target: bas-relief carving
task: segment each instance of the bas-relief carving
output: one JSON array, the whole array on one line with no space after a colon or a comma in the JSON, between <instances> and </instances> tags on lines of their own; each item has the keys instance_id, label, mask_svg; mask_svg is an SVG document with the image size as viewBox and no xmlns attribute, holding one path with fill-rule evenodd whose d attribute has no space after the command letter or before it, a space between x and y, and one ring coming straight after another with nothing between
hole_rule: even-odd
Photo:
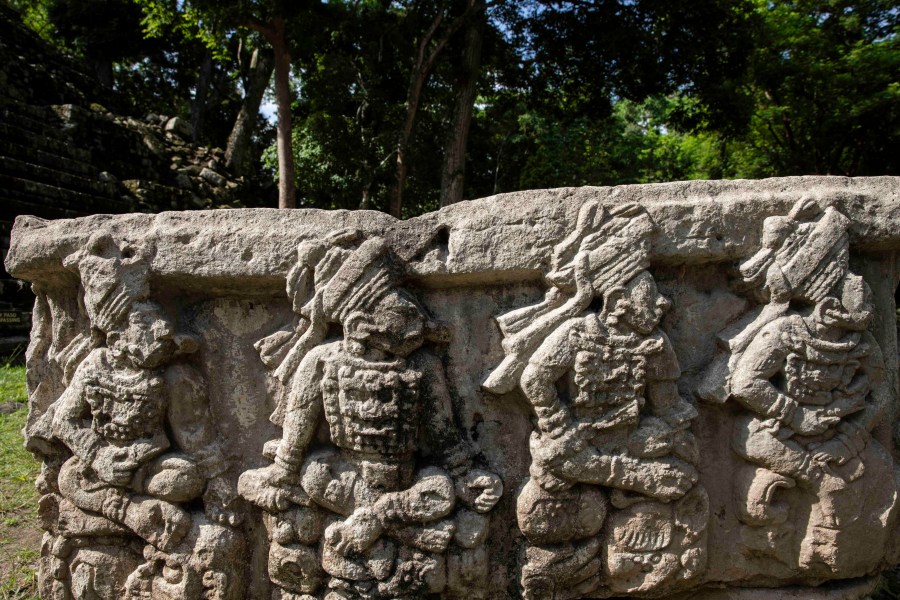
<instances>
[{"instance_id":1,"label":"bas-relief carving","mask_svg":"<svg viewBox=\"0 0 900 600\"><path fill-rule=\"evenodd\" d=\"M698 308L674 305L660 293L649 262L658 225L641 205L584 203L566 235L556 237L544 280L475 317L447 310L438 322L440 287L422 291L410 265L383 236L347 228L314 236L294 247L284 290L252 312L216 310L217 335L193 335L191 326L209 333L207 295L179 296L151 277L155 249L143 240L98 233L61 261L78 285L40 284L28 362L31 415L26 430L28 446L45 460L38 486L45 537L41 571L41 597L168 600L193 598L303 600L523 597L530 600L619 597L680 597L708 584L810 584L869 575L894 560L884 550L895 533L899 475L888 450L872 435L896 394L885 385L884 357L870 330L872 311L867 284L849 269L848 219L835 209L803 199L788 215L765 219L759 252L741 260L736 291L757 307L721 332L719 353L710 363L693 349L684 374L676 353L687 334L660 327L663 317ZM521 427L503 438L530 455L530 468L500 452L481 453L462 416L474 395L496 415L513 408L533 418L529 440ZM728 473L702 456L730 444L737 470ZM451 339L464 333L479 350L453 354ZM295 322L251 344L247 341L278 327L290 304ZM723 552L736 557L727 574L712 559ZM723 434L702 427L712 413L721 417ZM252 429L236 444L221 432ZM240 387L240 403L228 399L227 385ZM274 407L268 426L258 409L269 403ZM232 337L239 352L217 350ZM728 497L714 477L730 480Z\"/></svg>"},{"instance_id":2,"label":"bas-relief carving","mask_svg":"<svg viewBox=\"0 0 900 600\"><path fill-rule=\"evenodd\" d=\"M675 384L680 372L670 341L657 325L670 304L659 292L647 268L653 223L639 206L623 206L608 213L594 203L582 207L575 231L554 249L553 270L545 275L550 288L543 302L498 317L506 358L483 384L490 391L503 394L518 386L534 410L537 428L531 436L532 474L517 498L518 525L528 542L520 581L525 599L599 597L676 587L700 574L706 559L706 526L709 510L705 491L697 482L698 448L689 426L697 411L680 396Z\"/></svg>"},{"instance_id":3,"label":"bas-relief carving","mask_svg":"<svg viewBox=\"0 0 900 600\"><path fill-rule=\"evenodd\" d=\"M282 437L268 443L264 451L272 464L240 475L240 494L263 509L270 541L268 569L278 597L344 599L417 598L436 593L444 597L487 597L488 553L484 545L491 511L504 490L499 476L476 464L472 450L456 425L443 368L432 347L446 341L448 330L431 320L417 299L402 286L403 264L380 238L361 239L359 232L343 230L320 242L301 244L286 287L299 318L296 330L276 333L257 344L262 358L282 384L284 393L271 419L283 429ZM322 424L327 427L327 443L315 438ZM328 335L334 324L341 328L341 335Z\"/></svg>"},{"instance_id":4,"label":"bas-relief carving","mask_svg":"<svg viewBox=\"0 0 900 600\"><path fill-rule=\"evenodd\" d=\"M788 215L765 219L760 251L739 265L744 284L761 298L760 307L721 335L723 352L712 366L698 395L712 402L734 401L742 408L735 424L732 448L745 464L734 477L734 502L743 527L740 547L743 553L764 565L772 560L806 579L849 578L868 574L880 565L895 522L900 475L889 453L872 434L893 399L884 384L884 356L869 329L874 313L868 284L849 269L848 219L833 207L823 209L811 200L800 200Z\"/></svg>"},{"instance_id":5,"label":"bas-relief carving","mask_svg":"<svg viewBox=\"0 0 900 600\"><path fill-rule=\"evenodd\" d=\"M164 307L149 298L147 249L121 243L107 236L94 236L85 248L65 259L64 264L79 277L83 311L90 324L90 333L75 336L62 353L67 388L29 429L30 443L47 457L39 484L47 558L41 592L45 598L149 598L170 600L196 598L242 598L242 581L229 570L241 551L242 539L232 528L240 520L231 507L236 495L223 476L229 465L222 454L209 413L203 377L184 358L198 349L192 336L179 333Z\"/></svg>"}]
</instances>

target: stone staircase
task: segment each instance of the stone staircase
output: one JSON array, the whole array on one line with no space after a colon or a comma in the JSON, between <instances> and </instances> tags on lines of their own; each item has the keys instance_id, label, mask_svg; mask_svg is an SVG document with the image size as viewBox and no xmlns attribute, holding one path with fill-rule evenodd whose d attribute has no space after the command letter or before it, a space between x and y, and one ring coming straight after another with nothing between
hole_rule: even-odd
<instances>
[{"instance_id":1,"label":"stone staircase","mask_svg":"<svg viewBox=\"0 0 900 600\"><path fill-rule=\"evenodd\" d=\"M0 260L4 259L10 243L10 229L17 214L32 214L47 219L80 216L96 212L118 213L133 210L134 202L121 192L122 186L102 175L102 169L94 163L91 151L78 143L52 107L59 104L89 105L88 99L102 93L97 83L82 65L52 49L21 23L20 16L0 1ZM8 355L13 348L26 341L30 325L30 292L25 284L8 278L4 270L0 270L0 354Z\"/></svg>"},{"instance_id":2,"label":"stone staircase","mask_svg":"<svg viewBox=\"0 0 900 600\"><path fill-rule=\"evenodd\" d=\"M91 152L78 146L70 133L59 121L52 108L32 106L7 99L0 106L0 247L4 258L10 243L10 230L17 214L31 214L45 218L75 217L95 213L119 213L133 210L134 203L122 190L122 186L108 177L92 162ZM22 283L3 277L0 281L0 352L9 356L26 341L30 323L27 289L21 289Z\"/></svg>"},{"instance_id":3,"label":"stone staircase","mask_svg":"<svg viewBox=\"0 0 900 600\"><path fill-rule=\"evenodd\" d=\"M96 213L113 213L128 212L134 209L134 202L120 191L122 187L92 163L91 152L76 145L76 141L58 121L52 108L10 103L0 110L0 207L0 220L9 221L17 214L31 214L47 218L73 217Z\"/></svg>"},{"instance_id":4,"label":"stone staircase","mask_svg":"<svg viewBox=\"0 0 900 600\"><path fill-rule=\"evenodd\" d=\"M20 282L10 279L1 264L10 245L10 232L16 215L31 215L46 219L68 218L101 213L148 212L242 205L258 196L256 187L223 171L223 151L191 143L189 126L178 118L152 114L142 118L128 116L128 108L115 92L102 88L86 65L49 45L23 24L19 15L0 1L0 256L0 356L4 355L3 340L13 335L28 335L31 298Z\"/></svg>"}]
</instances>

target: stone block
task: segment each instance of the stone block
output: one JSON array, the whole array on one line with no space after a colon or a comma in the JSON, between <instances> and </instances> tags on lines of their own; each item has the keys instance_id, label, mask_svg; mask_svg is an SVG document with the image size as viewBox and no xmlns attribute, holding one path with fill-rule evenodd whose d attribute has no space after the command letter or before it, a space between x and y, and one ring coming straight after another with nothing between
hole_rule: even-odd
<instances>
[{"instance_id":1,"label":"stone block","mask_svg":"<svg viewBox=\"0 0 900 600\"><path fill-rule=\"evenodd\" d=\"M190 140L193 134L193 130L190 123L178 117L173 117L166 122L165 127L165 133L172 133L186 140Z\"/></svg>"},{"instance_id":2,"label":"stone block","mask_svg":"<svg viewBox=\"0 0 900 600\"><path fill-rule=\"evenodd\" d=\"M204 166L200 172L200 177L212 185L216 187L222 187L226 184L226 180L223 176L211 169Z\"/></svg>"},{"instance_id":3,"label":"stone block","mask_svg":"<svg viewBox=\"0 0 900 600\"><path fill-rule=\"evenodd\" d=\"M37 295L28 363L30 417L25 430L28 447L45 461L38 487L45 535L40 579L48 597L174 599L402 600L425 598L560 600L602 598L857 600L872 592L878 573L900 562L900 470L897 466L898 357L895 293L900 276L900 178L801 178L527 191L467 202L403 222L375 212L264 209L97 216L60 221L19 217L5 265L12 274L33 283Z\"/></svg>"}]
</instances>

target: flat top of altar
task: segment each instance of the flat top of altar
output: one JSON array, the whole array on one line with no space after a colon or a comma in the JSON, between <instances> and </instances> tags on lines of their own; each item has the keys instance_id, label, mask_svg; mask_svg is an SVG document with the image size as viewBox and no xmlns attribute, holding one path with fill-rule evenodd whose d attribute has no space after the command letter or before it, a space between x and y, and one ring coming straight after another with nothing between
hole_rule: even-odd
<instances>
[{"instance_id":1,"label":"flat top of altar","mask_svg":"<svg viewBox=\"0 0 900 600\"><path fill-rule=\"evenodd\" d=\"M467 285L537 279L547 265L553 246L573 228L580 205L591 199L609 207L633 202L644 206L658 227L652 243L652 258L655 263L680 264L727 260L750 254L757 249L763 220L770 215L785 214L800 197L814 198L821 206L833 205L851 219L850 239L855 250L882 251L900 248L900 177L793 177L758 180L696 181L609 187L562 188L508 193L458 204L408 220L399 220L377 211L244 209L172 212L154 214L98 215L76 219L47 221L28 216L17 217L6 269L18 279L67 282L73 277L64 268L61 260L96 235L107 235L152 247L152 273L172 285L214 293L279 293L298 243L343 228L357 228L367 235L382 235L409 264L415 276L427 285Z\"/></svg>"}]
</instances>

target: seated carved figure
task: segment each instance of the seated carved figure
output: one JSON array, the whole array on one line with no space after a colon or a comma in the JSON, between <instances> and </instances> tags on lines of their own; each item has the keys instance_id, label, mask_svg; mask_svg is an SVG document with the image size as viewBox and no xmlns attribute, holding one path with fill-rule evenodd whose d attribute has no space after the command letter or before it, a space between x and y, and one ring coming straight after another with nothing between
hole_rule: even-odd
<instances>
[{"instance_id":1,"label":"seated carved figure","mask_svg":"<svg viewBox=\"0 0 900 600\"><path fill-rule=\"evenodd\" d=\"M765 292L768 301L749 323L744 322L723 341L731 354L711 374L701 394L709 400L735 399L745 410L736 423L733 448L748 464L737 480L736 493L739 517L749 527L744 536L750 553L772 556L782 563L820 577L856 577L873 570L882 555L888 521L894 518L898 481L890 456L870 432L879 421L889 398L883 386L883 361L879 345L867 330L873 314L868 285L849 269L848 219L831 207L822 211L812 202L801 200L787 217L770 217L764 224L763 249L740 266L745 280Z\"/></svg>"},{"instance_id":2,"label":"seated carved figure","mask_svg":"<svg viewBox=\"0 0 900 600\"><path fill-rule=\"evenodd\" d=\"M601 314L592 313L566 321L536 350L522 376L522 388L538 414L538 431L532 437L533 475L546 488L564 487L576 481L607 486L665 500L679 498L696 482L696 471L686 460L693 460L693 440L683 434L696 411L682 400L673 386L680 372L668 338L654 330L669 302L659 294L650 273L642 272L608 296ZM561 382L569 405L563 407L556 383Z\"/></svg>"},{"instance_id":3,"label":"seated carved figure","mask_svg":"<svg viewBox=\"0 0 900 600\"><path fill-rule=\"evenodd\" d=\"M308 290L309 317L296 344L304 348L303 357L293 356L298 364L288 378L289 391L282 416L283 437L267 449L272 465L243 473L239 482L239 492L268 512L270 537L269 573L283 599L318 593L327 580L327 599L419 598L428 593L449 597L471 596L470 586L483 589L488 567L486 553L480 548L487 531L488 513L499 499L503 487L497 475L473 467L471 451L458 433L440 360L424 345L428 337L438 338L441 331L428 321L417 301L397 284L394 259L381 239L369 239L354 249L309 247L305 265L316 271L317 288ZM337 322L343 326L343 338L327 342L323 322ZM316 447L314 437L323 419L328 425L329 444ZM436 466L419 466L419 455L425 447ZM307 525L305 532L290 523L299 519Z\"/></svg>"},{"instance_id":4,"label":"seated carved figure","mask_svg":"<svg viewBox=\"0 0 900 600\"><path fill-rule=\"evenodd\" d=\"M668 338L657 327L670 302L658 292L654 279L645 269L652 225L644 212L625 206L604 223L600 207L588 205L580 212L577 230L555 250L555 269L546 279L554 286L543 303L500 316L507 358L485 383L486 388L500 394L518 384L535 412L537 428L531 437L531 477L518 498L519 525L529 542L522 578L526 598L577 598L585 595L649 591L696 576L704 563L707 497L697 484L697 447L689 428L697 410L681 398L675 385L681 371ZM589 310L596 300L602 302L598 311ZM664 533L647 538L648 529Z\"/></svg>"},{"instance_id":5,"label":"seated carved figure","mask_svg":"<svg viewBox=\"0 0 900 600\"><path fill-rule=\"evenodd\" d=\"M124 597L126 576L138 565L142 545L163 553L177 550L199 515L193 515L181 505L201 498L209 518L232 524L236 517L225 509L233 495L222 477L227 467L215 438L208 411L204 380L191 366L172 362L179 356L193 352L198 346L191 337L176 334L173 322L158 303L146 300L146 286L139 283L140 273L135 268L131 282L118 279L84 277L85 303L94 328L102 333L106 344L91 350L74 371L68 387L45 414L46 437L65 446L72 454L62 465L45 501L55 503L57 520L47 528L57 535L51 551L59 562L58 579L54 594L77 598ZM86 253L80 257L79 271L94 265L108 267L120 260ZM240 582L232 583L228 597L240 596Z\"/></svg>"}]
</instances>

